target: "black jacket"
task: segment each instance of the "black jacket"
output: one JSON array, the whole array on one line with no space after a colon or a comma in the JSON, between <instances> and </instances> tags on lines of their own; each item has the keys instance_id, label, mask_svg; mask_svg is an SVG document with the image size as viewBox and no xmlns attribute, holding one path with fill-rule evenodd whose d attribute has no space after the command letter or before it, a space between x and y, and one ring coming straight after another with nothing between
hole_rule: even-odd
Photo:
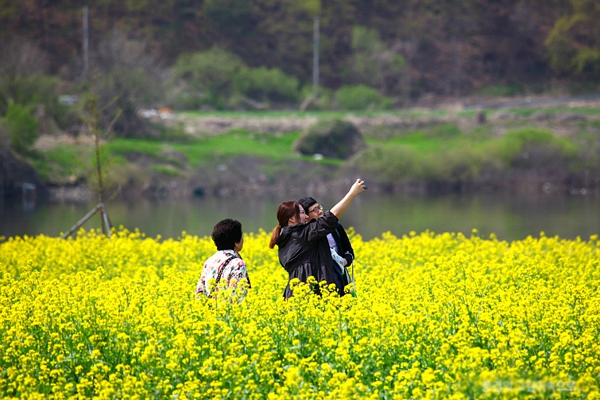
<instances>
[{"instance_id":1,"label":"black jacket","mask_svg":"<svg viewBox=\"0 0 600 400\"><path fill-rule=\"evenodd\" d=\"M306 282L309 276L313 276L318 282L325 281L329 283L334 283L339 294L344 295L345 280L336 272L326 236L335 230L338 225L338 218L328 210L320 217L305 224L298 224L282 228L279 238L276 243L278 248L279 261L289 274L289 281L296 277L302 282ZM293 295L288 283L284 292L284 297L288 298ZM317 286L313 291L320 293Z\"/></svg>"}]
</instances>

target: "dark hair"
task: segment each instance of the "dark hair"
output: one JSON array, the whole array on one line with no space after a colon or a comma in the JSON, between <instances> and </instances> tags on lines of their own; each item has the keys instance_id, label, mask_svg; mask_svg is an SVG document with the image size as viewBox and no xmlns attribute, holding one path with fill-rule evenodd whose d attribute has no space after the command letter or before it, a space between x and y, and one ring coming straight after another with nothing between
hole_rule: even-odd
<instances>
[{"instance_id":1,"label":"dark hair","mask_svg":"<svg viewBox=\"0 0 600 400\"><path fill-rule=\"evenodd\" d=\"M317 204L317 202L314 198L310 197L304 197L297 201L301 204L300 205L304 208L306 214L308 215L309 211L309 208L315 204Z\"/></svg>"},{"instance_id":2,"label":"dark hair","mask_svg":"<svg viewBox=\"0 0 600 400\"><path fill-rule=\"evenodd\" d=\"M212 232L212 238L218 250L233 250L235 246L235 243L240 242L242 238L242 226L240 222L232 219L224 219L215 225Z\"/></svg>"},{"instance_id":3,"label":"dark hair","mask_svg":"<svg viewBox=\"0 0 600 400\"><path fill-rule=\"evenodd\" d=\"M271 239L269 245L270 248L274 248L280 234L281 228L288 226L289 219L293 217L299 219L301 206L299 202L291 200L293 201L287 201L280 204L277 211L278 226L274 228Z\"/></svg>"}]
</instances>

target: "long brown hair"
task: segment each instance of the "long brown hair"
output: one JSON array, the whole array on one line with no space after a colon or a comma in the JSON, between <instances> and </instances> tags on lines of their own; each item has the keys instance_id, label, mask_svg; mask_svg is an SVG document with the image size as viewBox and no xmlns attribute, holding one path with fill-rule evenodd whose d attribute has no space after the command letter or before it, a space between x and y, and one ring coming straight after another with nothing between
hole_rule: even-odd
<instances>
[{"instance_id":1,"label":"long brown hair","mask_svg":"<svg viewBox=\"0 0 600 400\"><path fill-rule=\"evenodd\" d=\"M282 228L288 226L289 219L294 217L299 221L300 213L300 209L301 205L296 201L287 201L280 204L278 208L277 213L278 225L274 228L271 239L268 247L273 249L279 237Z\"/></svg>"}]
</instances>

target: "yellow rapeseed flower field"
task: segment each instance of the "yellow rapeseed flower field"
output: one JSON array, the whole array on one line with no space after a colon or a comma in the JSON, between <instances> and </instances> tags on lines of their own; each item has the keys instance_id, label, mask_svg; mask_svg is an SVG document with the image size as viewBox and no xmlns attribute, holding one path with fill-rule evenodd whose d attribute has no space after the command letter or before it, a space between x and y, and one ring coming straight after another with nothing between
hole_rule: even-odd
<instances>
[{"instance_id":1,"label":"yellow rapeseed flower field","mask_svg":"<svg viewBox=\"0 0 600 400\"><path fill-rule=\"evenodd\" d=\"M95 231L82 231L66 240L46 236L9 238L0 244L0 397L5 398L68 398L263 399L546 398L600 398L600 241L596 238L569 240L544 236L511 242L471 235L426 232L398 237L388 233L367 242L350 229L351 238L356 254L356 295L339 298L325 290L322 299L311 294L304 285L297 285L295 297L285 302L282 297L287 275L278 263L277 251L268 249L269 233L247 233L242 254L248 265L253 287L243 302L231 301L224 292L217 300L193 296L204 260L216 251L211 240L182 233L181 238L164 240L121 228L108 238Z\"/></svg>"}]
</instances>

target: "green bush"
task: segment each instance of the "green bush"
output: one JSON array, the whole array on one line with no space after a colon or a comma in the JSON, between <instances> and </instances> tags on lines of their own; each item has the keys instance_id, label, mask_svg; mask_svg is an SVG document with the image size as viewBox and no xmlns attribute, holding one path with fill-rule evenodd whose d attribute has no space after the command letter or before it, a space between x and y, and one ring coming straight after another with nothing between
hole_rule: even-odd
<instances>
[{"instance_id":1,"label":"green bush","mask_svg":"<svg viewBox=\"0 0 600 400\"><path fill-rule=\"evenodd\" d=\"M242 94L254 100L282 103L296 102L299 97L299 82L297 78L287 75L277 68L271 69L263 67L257 68L245 68L240 71L235 78L235 89Z\"/></svg>"},{"instance_id":2,"label":"green bush","mask_svg":"<svg viewBox=\"0 0 600 400\"><path fill-rule=\"evenodd\" d=\"M368 176L373 176L377 181L398 182L402 182L407 180L420 178L423 174L422 165L417 152L413 148L402 146L395 146L391 147L373 147L369 148L353 159L350 166L363 172Z\"/></svg>"},{"instance_id":3,"label":"green bush","mask_svg":"<svg viewBox=\"0 0 600 400\"><path fill-rule=\"evenodd\" d=\"M45 115L53 120L57 124L59 128L65 129L80 122L80 117L77 111L59 101L59 96L61 83L58 78L41 75L33 75L26 78L27 82L27 89L30 93L26 102L22 101L16 101L18 103L33 107L43 106Z\"/></svg>"},{"instance_id":4,"label":"green bush","mask_svg":"<svg viewBox=\"0 0 600 400\"><path fill-rule=\"evenodd\" d=\"M463 182L471 182L475 181L480 177L485 157L483 153L475 150L468 146L451 149L444 149L429 155L424 161L424 167L423 178L430 182L450 182L454 183Z\"/></svg>"},{"instance_id":5,"label":"green bush","mask_svg":"<svg viewBox=\"0 0 600 400\"><path fill-rule=\"evenodd\" d=\"M72 174L82 174L83 161L87 155L90 159L92 155L92 151L83 152L81 148L69 145L58 145L44 152L44 158L55 167L64 171L63 175Z\"/></svg>"},{"instance_id":6,"label":"green bush","mask_svg":"<svg viewBox=\"0 0 600 400\"><path fill-rule=\"evenodd\" d=\"M175 94L170 102L171 107L175 110L189 111L190 110L199 110L205 101L205 96L197 92L192 92L182 91L176 94Z\"/></svg>"},{"instance_id":7,"label":"green bush","mask_svg":"<svg viewBox=\"0 0 600 400\"><path fill-rule=\"evenodd\" d=\"M23 105L33 110L38 107L43 107L46 116L55 121L60 128L66 128L78 122L78 118L71 109L59 102L58 97L58 88L60 84L59 80L56 78L38 74L22 75L0 77L0 115L6 114L10 103L14 103Z\"/></svg>"},{"instance_id":8,"label":"green bush","mask_svg":"<svg viewBox=\"0 0 600 400\"><path fill-rule=\"evenodd\" d=\"M82 148L80 145L74 146L70 144L59 144L52 148L41 153L40 157L36 157L32 162L38 176L44 181L50 181L54 183L63 184L72 183L73 177L78 178L83 177L90 166L84 160L89 160L93 158L93 149L89 148Z\"/></svg>"},{"instance_id":9,"label":"green bush","mask_svg":"<svg viewBox=\"0 0 600 400\"><path fill-rule=\"evenodd\" d=\"M417 148L406 145L395 145L386 147L380 146L370 147L350 162L350 167L364 172L375 179L390 182L397 182L418 181L434 183L439 182L471 182L479 179L484 165L485 153L468 146L457 148L437 148L425 153Z\"/></svg>"},{"instance_id":10,"label":"green bush","mask_svg":"<svg viewBox=\"0 0 600 400\"><path fill-rule=\"evenodd\" d=\"M293 146L293 150L305 155L321 154L326 157L340 159L347 159L366 147L364 140L361 134L356 127L351 122L339 119L327 119L318 122L307 129L297 140Z\"/></svg>"},{"instance_id":11,"label":"green bush","mask_svg":"<svg viewBox=\"0 0 600 400\"><path fill-rule=\"evenodd\" d=\"M351 43L352 55L348 60L348 64L342 66L341 74L345 82L359 82L368 86L379 88L386 93L401 93L407 90L401 83L405 81L402 77L407 73L406 68L406 59L382 41L377 30L361 26L355 26L352 30L352 39Z\"/></svg>"},{"instance_id":12,"label":"green bush","mask_svg":"<svg viewBox=\"0 0 600 400\"><path fill-rule=\"evenodd\" d=\"M534 128L526 128L507 132L500 141L497 151L501 160L513 167L522 168L550 168L559 163L568 163L576 158L578 151L577 145L569 140L557 137L550 131Z\"/></svg>"},{"instance_id":13,"label":"green bush","mask_svg":"<svg viewBox=\"0 0 600 400\"><path fill-rule=\"evenodd\" d=\"M214 47L209 50L193 54L185 54L180 56L177 60L173 70L175 77L186 82L191 93L203 95L204 103L218 109L222 109L226 101L234 92L234 87L233 83L236 77L245 66L242 60L236 55L218 47Z\"/></svg>"},{"instance_id":14,"label":"green bush","mask_svg":"<svg viewBox=\"0 0 600 400\"><path fill-rule=\"evenodd\" d=\"M164 72L160 62L153 56L148 42L130 39L125 32L115 28L98 43L93 71L94 99L88 97L88 107L91 101L96 101L100 115L99 127L103 131L110 126L116 135L122 137L141 137L152 136L154 132L147 120L143 119L138 113L138 108L159 104L165 99L163 82Z\"/></svg>"},{"instance_id":15,"label":"green bush","mask_svg":"<svg viewBox=\"0 0 600 400\"><path fill-rule=\"evenodd\" d=\"M8 130L9 136L12 146L17 152L26 153L35 142L38 137L38 120L32 116L28 109L25 107L15 103L9 103L5 119L5 120L8 125Z\"/></svg>"},{"instance_id":16,"label":"green bush","mask_svg":"<svg viewBox=\"0 0 600 400\"><path fill-rule=\"evenodd\" d=\"M303 100L301 106L301 111L307 111L326 110L330 109L333 102L333 98L334 96L332 90L321 86L317 87L316 94L313 87L307 85L302 88L301 93L301 97Z\"/></svg>"},{"instance_id":17,"label":"green bush","mask_svg":"<svg viewBox=\"0 0 600 400\"><path fill-rule=\"evenodd\" d=\"M100 129L104 129L112 124L112 130L118 137L144 137L150 133L147 121L140 117L137 111L138 106L146 102L144 86L148 86L148 75L141 71L129 70L121 66L102 74L96 74L94 83L95 87L96 100L98 105ZM88 100L88 108L91 101L91 96Z\"/></svg>"},{"instance_id":18,"label":"green bush","mask_svg":"<svg viewBox=\"0 0 600 400\"><path fill-rule=\"evenodd\" d=\"M378 91L370 87L363 85L357 85L355 86L342 86L336 93L336 101L341 108L347 110L361 110L384 109L389 109L393 105L391 100L379 94Z\"/></svg>"}]
</instances>

